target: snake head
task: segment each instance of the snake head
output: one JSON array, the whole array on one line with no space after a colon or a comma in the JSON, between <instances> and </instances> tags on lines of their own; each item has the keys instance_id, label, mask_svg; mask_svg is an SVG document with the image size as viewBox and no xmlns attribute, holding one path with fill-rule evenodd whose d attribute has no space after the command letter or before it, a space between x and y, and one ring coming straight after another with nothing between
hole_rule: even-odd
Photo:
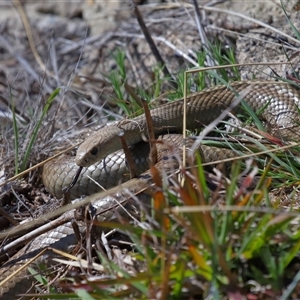
<instances>
[{"instance_id":1,"label":"snake head","mask_svg":"<svg viewBox=\"0 0 300 300\"><path fill-rule=\"evenodd\" d=\"M94 139L92 135L82 143L78 148L75 160L76 164L81 167L88 167L93 164L101 160L102 159L101 154L99 150L99 144L96 139Z\"/></svg>"},{"instance_id":2,"label":"snake head","mask_svg":"<svg viewBox=\"0 0 300 300\"><path fill-rule=\"evenodd\" d=\"M109 154L120 149L120 142L117 134L119 130L113 123L112 125L108 125L102 128L95 132L82 143L78 148L75 160L76 164L81 167L88 167L100 161L104 158Z\"/></svg>"}]
</instances>

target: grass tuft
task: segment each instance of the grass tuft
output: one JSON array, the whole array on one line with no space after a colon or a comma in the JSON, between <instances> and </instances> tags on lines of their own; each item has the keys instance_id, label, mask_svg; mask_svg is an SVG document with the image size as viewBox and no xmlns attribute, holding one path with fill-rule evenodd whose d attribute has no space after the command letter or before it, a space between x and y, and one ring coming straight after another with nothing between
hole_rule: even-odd
<instances>
[{"instance_id":1,"label":"grass tuft","mask_svg":"<svg viewBox=\"0 0 300 300\"><path fill-rule=\"evenodd\" d=\"M19 151L20 149L19 130L13 102L13 98L11 97L12 108L13 118L13 124L15 143L15 175L16 175L24 171L25 171L28 166L29 157L31 153L38 135L39 131L47 113L49 110L53 101L59 93L60 92L60 88L56 88L53 92L49 97L47 100L40 117L37 123L34 128L28 144L25 150L20 166L19 165Z\"/></svg>"}]
</instances>

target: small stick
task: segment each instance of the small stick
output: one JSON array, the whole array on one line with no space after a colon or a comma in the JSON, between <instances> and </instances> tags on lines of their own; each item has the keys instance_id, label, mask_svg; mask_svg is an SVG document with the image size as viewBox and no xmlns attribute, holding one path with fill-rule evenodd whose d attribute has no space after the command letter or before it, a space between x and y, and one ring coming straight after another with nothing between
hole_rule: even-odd
<instances>
[{"instance_id":1,"label":"small stick","mask_svg":"<svg viewBox=\"0 0 300 300\"><path fill-rule=\"evenodd\" d=\"M0 207L0 215L2 215L2 217L9 221L12 225L19 225L19 222L14 219L11 215L7 213L4 209Z\"/></svg>"},{"instance_id":2,"label":"small stick","mask_svg":"<svg viewBox=\"0 0 300 300\"><path fill-rule=\"evenodd\" d=\"M82 240L79 227L77 221L76 223L73 219L71 222L71 223L73 230L76 236L77 241L79 242L83 241Z\"/></svg>"},{"instance_id":3,"label":"small stick","mask_svg":"<svg viewBox=\"0 0 300 300\"><path fill-rule=\"evenodd\" d=\"M155 136L152 118L151 115L148 104L146 100L143 100L142 102L146 119L148 135L150 143L150 164L152 165L156 164L157 160L157 149L155 141Z\"/></svg>"},{"instance_id":4,"label":"small stick","mask_svg":"<svg viewBox=\"0 0 300 300\"><path fill-rule=\"evenodd\" d=\"M135 92L133 88L125 82L124 85L124 87L126 91L135 101L141 108L143 107L142 100Z\"/></svg>"},{"instance_id":5,"label":"small stick","mask_svg":"<svg viewBox=\"0 0 300 300\"><path fill-rule=\"evenodd\" d=\"M201 19L199 7L197 0L193 0L194 7L195 13L196 24L199 34L202 45L204 48L206 52L206 58L208 66L210 66L210 67L215 65L215 62L213 61L207 38L206 33L201 23Z\"/></svg>"},{"instance_id":6,"label":"small stick","mask_svg":"<svg viewBox=\"0 0 300 300\"><path fill-rule=\"evenodd\" d=\"M136 16L138 22L144 35L147 42L150 48L152 53L157 61L157 62L161 64L164 75L169 78L173 78L170 73L166 66L166 65L157 48L151 36L140 12L136 4L135 4L133 0L132 3L134 8L134 12ZM170 81L171 85L175 88L177 88L177 84L173 81Z\"/></svg>"},{"instance_id":7,"label":"small stick","mask_svg":"<svg viewBox=\"0 0 300 300\"><path fill-rule=\"evenodd\" d=\"M127 161L130 174L130 179L137 177L137 174L135 164L132 157L125 139L124 138L124 132L122 131L118 134L125 156L125 157Z\"/></svg>"}]
</instances>

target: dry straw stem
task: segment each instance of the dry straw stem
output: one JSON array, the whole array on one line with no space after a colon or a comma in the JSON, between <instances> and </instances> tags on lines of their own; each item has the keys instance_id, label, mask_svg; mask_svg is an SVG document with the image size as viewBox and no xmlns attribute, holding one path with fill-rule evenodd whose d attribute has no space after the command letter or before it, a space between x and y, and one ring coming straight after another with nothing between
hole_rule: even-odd
<instances>
[{"instance_id":1,"label":"dry straw stem","mask_svg":"<svg viewBox=\"0 0 300 300\"><path fill-rule=\"evenodd\" d=\"M208 39L206 35L206 33L202 25L201 20L200 12L198 2L197 4L197 0L193 0L194 7L195 13L195 21L196 25L200 38L203 48L206 49L206 57L207 65L209 66L213 66L216 64L213 58L212 58L213 56L209 52Z\"/></svg>"},{"instance_id":2,"label":"dry straw stem","mask_svg":"<svg viewBox=\"0 0 300 300\"><path fill-rule=\"evenodd\" d=\"M178 206L170 208L165 208L164 213L168 214L172 213L177 214L184 213L188 213L211 212L213 211L218 212L250 212L257 213L278 215L280 217L298 217L299 219L299 212L297 211L289 211L281 209L277 209L249 206L250 207L234 205L216 206L211 206L209 205L205 206L201 205L199 206L182 206L180 207Z\"/></svg>"},{"instance_id":3,"label":"dry straw stem","mask_svg":"<svg viewBox=\"0 0 300 300\"><path fill-rule=\"evenodd\" d=\"M36 60L43 72L44 72L48 75L53 78L56 78L55 74L49 71L47 67L44 63L36 48L36 46L32 33L31 27L25 10L20 0L12 0L13 4L15 7L20 17L27 35L28 41L29 44L32 52Z\"/></svg>"},{"instance_id":4,"label":"dry straw stem","mask_svg":"<svg viewBox=\"0 0 300 300\"><path fill-rule=\"evenodd\" d=\"M72 255L67 255L67 253L59 251L58 251L54 248L49 248L55 252L63 256L67 256L66 257L71 260L65 260L57 258L53 258L52 260L58 262L61 266L62 264L70 267L85 268L91 268L100 272L104 272L105 270L105 268L101 265L94 262L90 263L86 260L77 257Z\"/></svg>"}]
</instances>

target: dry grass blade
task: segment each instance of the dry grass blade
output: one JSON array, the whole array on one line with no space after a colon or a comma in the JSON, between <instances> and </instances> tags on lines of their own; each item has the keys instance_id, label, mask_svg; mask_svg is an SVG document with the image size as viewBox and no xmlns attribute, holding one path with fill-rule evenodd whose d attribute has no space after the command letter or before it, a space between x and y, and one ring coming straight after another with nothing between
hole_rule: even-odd
<instances>
[{"instance_id":1,"label":"dry grass blade","mask_svg":"<svg viewBox=\"0 0 300 300\"><path fill-rule=\"evenodd\" d=\"M157 162L157 156L158 154L156 145L155 140L155 135L152 118L151 115L148 104L147 103L144 99L142 102L146 120L147 124L147 128L150 146L150 163L151 165L155 165Z\"/></svg>"},{"instance_id":2,"label":"dry grass blade","mask_svg":"<svg viewBox=\"0 0 300 300\"><path fill-rule=\"evenodd\" d=\"M128 164L130 174L130 178L136 178L137 176L136 167L131 154L129 150L128 146L125 139L124 138L124 132L120 132L119 137L119 138L121 142L124 153Z\"/></svg>"},{"instance_id":3,"label":"dry grass blade","mask_svg":"<svg viewBox=\"0 0 300 300\"><path fill-rule=\"evenodd\" d=\"M151 35L148 30L140 12L138 8L138 7L134 1L132 1L132 3L134 7L134 11L137 18L137 20L141 28L147 42L150 48L158 63L162 66L165 77L170 78L172 78L172 76L167 68L165 63L154 42ZM172 81L170 81L171 85L176 88L176 83Z\"/></svg>"}]
</instances>

